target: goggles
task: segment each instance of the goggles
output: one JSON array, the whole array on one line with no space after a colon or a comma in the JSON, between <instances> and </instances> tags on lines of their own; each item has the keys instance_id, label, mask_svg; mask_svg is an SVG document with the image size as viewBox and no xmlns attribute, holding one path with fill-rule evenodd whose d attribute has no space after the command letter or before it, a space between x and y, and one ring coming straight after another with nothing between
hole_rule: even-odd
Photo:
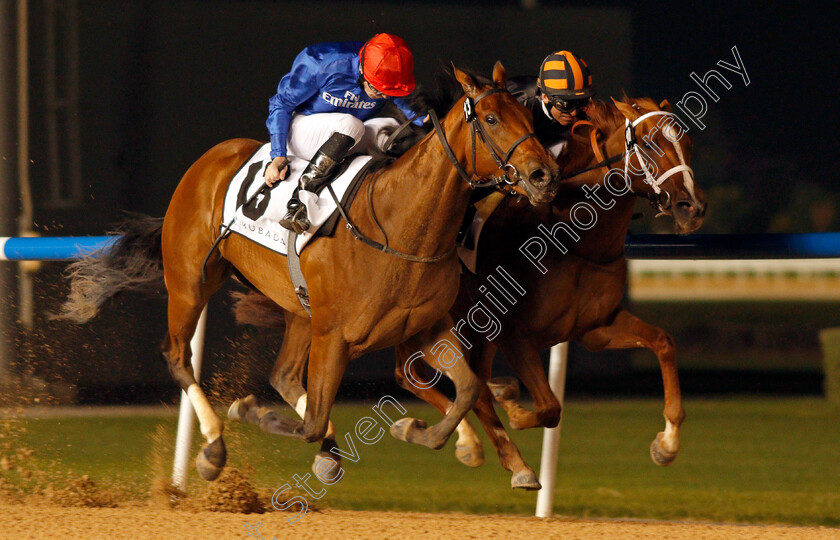
<instances>
[{"instance_id":1,"label":"goggles","mask_svg":"<svg viewBox=\"0 0 840 540\"><path fill-rule=\"evenodd\" d=\"M587 98L575 100L567 100L557 97L549 96L549 100L553 107L563 112L570 112L576 110L585 108L590 103L590 98Z\"/></svg>"}]
</instances>

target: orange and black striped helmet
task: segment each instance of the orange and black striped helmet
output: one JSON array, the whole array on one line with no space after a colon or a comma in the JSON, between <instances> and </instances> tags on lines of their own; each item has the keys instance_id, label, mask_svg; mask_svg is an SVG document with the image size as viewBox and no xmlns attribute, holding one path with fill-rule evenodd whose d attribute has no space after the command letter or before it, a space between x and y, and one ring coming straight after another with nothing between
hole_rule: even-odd
<instances>
[{"instance_id":1,"label":"orange and black striped helmet","mask_svg":"<svg viewBox=\"0 0 840 540\"><path fill-rule=\"evenodd\" d=\"M539 75L538 84L542 92L550 97L556 97L570 101L589 98L596 93L592 85L592 78L588 67L585 61L571 52L565 50L552 53L545 58L541 65Z\"/></svg>"}]
</instances>

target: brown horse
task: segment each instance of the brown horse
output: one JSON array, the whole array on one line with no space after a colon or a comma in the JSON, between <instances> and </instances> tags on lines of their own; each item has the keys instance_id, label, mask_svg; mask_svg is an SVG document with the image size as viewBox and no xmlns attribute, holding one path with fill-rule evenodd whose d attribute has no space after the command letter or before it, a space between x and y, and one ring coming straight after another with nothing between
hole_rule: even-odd
<instances>
[{"instance_id":1,"label":"brown horse","mask_svg":"<svg viewBox=\"0 0 840 540\"><path fill-rule=\"evenodd\" d=\"M659 107L649 98L609 104L596 101L590 109L594 130L607 136L590 144L588 138L574 137L559 159L562 178L568 176L549 209L530 214L516 201L508 200L497 209L483 229L478 252L477 274L463 272L461 293L451 313L457 318L466 316L469 308L482 298L488 305L487 279L500 265L519 283L531 285L527 294L499 316L501 331L492 342L474 334L467 336L474 370L484 381L489 377L495 351L499 348L533 397L536 412L519 406L516 379L491 380L488 385L508 414L510 426L519 429L541 426L554 428L560 420L560 405L550 388L537 353L560 342L577 341L593 351L645 347L656 353L664 382L666 429L658 434L651 445L651 457L658 465L668 465L675 459L679 448L679 427L684 418L673 341L665 331L640 320L620 305L626 289L625 241L637 196L645 196L663 213L673 216L676 233L691 233L702 224L706 206L704 194L695 184L689 164L691 144L665 101ZM485 390L474 408L496 447L503 465L514 472L525 466L516 448L501 428L494 411L489 391ZM433 390L421 390L408 383L402 385L442 410L450 406L449 400ZM404 379L411 369L404 351L398 348L397 378ZM623 170L603 168L604 156L622 156ZM416 372L412 379L426 381ZM644 147L637 153L632 145Z\"/></svg>"},{"instance_id":2,"label":"brown horse","mask_svg":"<svg viewBox=\"0 0 840 540\"><path fill-rule=\"evenodd\" d=\"M507 199L490 218L482 233L477 274L463 272L461 293L451 314L464 321L478 300L501 306L498 298L486 294L488 280L500 265L521 284L530 284L532 290L505 313L499 313L502 330L492 343L461 324L461 334L471 345L471 361L481 380L488 380L493 356L499 347L533 395L538 412L527 411L514 402L519 390L511 381L493 381L490 386L508 412L512 427L557 426L561 408L549 387L537 352L562 341L578 340L591 349L649 347L660 360L665 386L667 428L652 444L652 457L662 466L674 460L679 443L677 428L684 418L671 338L663 331L638 320L620 306L626 285L625 239L637 195L649 198L664 213L673 215L677 232L688 233L700 226L705 210L704 193L695 187L689 166L691 141L679 128L666 101L659 107L648 98L610 104L595 102L592 106L593 137L574 137L559 158L561 177L567 177L550 208L535 213L514 199ZM486 388L473 408L498 451L502 466L512 472L512 488L539 489L538 479L507 435L494 410L492 396ZM309 342L305 325L293 325L290 314L282 349L271 377L273 387L282 388L288 380L301 381L306 356L301 353ZM410 357L415 351L406 346L398 346L396 377L401 386L446 413L454 404L432 386ZM464 419L458 428L457 458L466 465L477 466L483 462L483 451L474 430ZM250 294L245 304L258 310L239 319L253 322L268 318L273 306ZM592 208L592 222L574 231L585 208ZM632 139L644 148L637 153L629 142L628 129L632 129ZM607 160L620 165L605 177ZM624 160L629 160L625 181ZM541 235L541 226L550 236Z\"/></svg>"},{"instance_id":3,"label":"brown horse","mask_svg":"<svg viewBox=\"0 0 840 540\"><path fill-rule=\"evenodd\" d=\"M311 310L308 393L299 388L298 402L306 404L303 422L273 414L262 420L272 431L311 442L325 438L331 407L348 362L366 352L406 342L417 350L427 350L447 334L452 322L446 315L457 294L460 268L454 253L456 231L468 205L470 187L459 174L469 170L467 180L504 176L515 191L527 196L533 204L549 202L557 191L556 164L535 138L527 138L533 127L529 113L505 89L505 68L496 63L492 84L482 83L456 68L454 73L465 95L443 120L441 134L449 149L433 131L396 161L367 178L371 196L357 200L349 214L359 230L371 233L379 226L389 234L391 248L429 262L415 262L378 251L356 240L348 229L340 227L333 237L316 239L301 255L301 267L308 281ZM203 308L235 270L284 310L299 316L306 316L292 285L285 258L238 235L229 235L206 263L206 280L202 280L202 264L219 231L224 195L232 176L262 143L239 138L216 145L191 166L177 186L160 229L148 228L133 247L129 233L109 257L84 261L75 270L82 300L95 297L99 302L133 283L88 278L109 274L102 266L127 261L142 263L135 283L140 284L145 271L142 262L161 259L168 298L168 333L163 350L171 375L188 395L198 415L201 431L207 442L196 459L200 476L213 481L220 473L226 461L222 424L192 374L189 343ZM446 367L432 354L425 354L431 366L445 370L457 389L456 403L441 422L426 429L420 421L405 418L395 423L391 431L402 440L440 449L478 397L482 384L464 361ZM66 315L91 309L83 302L65 309ZM159 236L161 242L157 253L153 241Z\"/></svg>"}]
</instances>

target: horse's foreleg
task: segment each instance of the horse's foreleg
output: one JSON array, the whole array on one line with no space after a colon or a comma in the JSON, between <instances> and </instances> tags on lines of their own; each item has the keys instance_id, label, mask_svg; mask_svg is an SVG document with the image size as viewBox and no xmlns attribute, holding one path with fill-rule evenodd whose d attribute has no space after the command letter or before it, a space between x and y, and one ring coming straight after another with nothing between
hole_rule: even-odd
<instances>
[{"instance_id":1,"label":"horse's foreleg","mask_svg":"<svg viewBox=\"0 0 840 540\"><path fill-rule=\"evenodd\" d=\"M349 360L347 344L339 338L328 336L321 337L313 336L309 357L308 391L300 396L297 404L305 408L302 421L283 416L264 407L247 407L242 414L250 421L256 421L264 431L299 438L307 442L316 442L325 438L329 423L329 414L334 403L338 388Z\"/></svg>"},{"instance_id":2,"label":"horse's foreleg","mask_svg":"<svg viewBox=\"0 0 840 540\"><path fill-rule=\"evenodd\" d=\"M433 385L418 366L418 362L409 362L410 355L417 351L412 350L404 345L400 345L396 349L397 366L395 370L395 377L399 385L433 406L445 415L454 404L445 395L432 387ZM470 467L478 467L484 463L484 455L481 441L471 424L464 418L457 426L458 437L455 454L457 459L462 463Z\"/></svg>"},{"instance_id":3,"label":"horse's foreleg","mask_svg":"<svg viewBox=\"0 0 840 540\"><path fill-rule=\"evenodd\" d=\"M497 451L501 465L512 473L511 482L511 487L528 490L539 490L541 486L534 471L523 459L517 447L509 437L493 405L493 397L488 386L485 385L474 407L474 411ZM481 380L487 381L491 374L496 348L492 343L477 339L472 341L475 347L473 354L473 367Z\"/></svg>"},{"instance_id":4,"label":"horse's foreleg","mask_svg":"<svg viewBox=\"0 0 840 540\"><path fill-rule=\"evenodd\" d=\"M511 484L512 488L529 489L539 489L540 485L534 472L523 460L518 449L508 436L494 409L492 397L488 389L484 388L473 408L483 427L497 451L501 466L512 473ZM432 387L433 383L417 368L417 362L408 361L413 351L404 345L397 348L397 362L396 377L399 385L434 406L444 414L450 410L453 404L447 397ZM456 456L461 462L471 466L477 466L483 463L483 455L478 438L471 426L464 419L458 426L459 439L456 448ZM492 366L494 347L490 353L488 366L478 374L483 381ZM473 458L476 451L481 452L481 462L476 464L466 461L466 457ZM469 426L469 433L464 430L464 425Z\"/></svg>"},{"instance_id":5,"label":"horse's foreleg","mask_svg":"<svg viewBox=\"0 0 840 540\"><path fill-rule=\"evenodd\" d=\"M391 425L391 433L395 438L436 449L441 449L475 403L481 391L482 383L473 372L464 356L460 342L453 340L449 329L454 326L451 318L448 314L430 328L419 333L403 345L414 351L410 358L420 358L432 367L441 371L453 381L456 389L456 398L454 404L445 414L444 419L427 429L424 422L410 418L404 418Z\"/></svg>"},{"instance_id":6,"label":"horse's foreleg","mask_svg":"<svg viewBox=\"0 0 840 540\"><path fill-rule=\"evenodd\" d=\"M308 382L308 390L305 396L305 406L304 419L300 435L306 442L315 442L324 439L327 434L330 422L329 417L340 384L349 361L348 345L344 340L332 334L328 334L323 336L313 335L309 359Z\"/></svg>"},{"instance_id":7,"label":"horse's foreleg","mask_svg":"<svg viewBox=\"0 0 840 540\"><path fill-rule=\"evenodd\" d=\"M556 427L560 421L561 406L550 387L540 360L538 350L526 341L502 341L500 345L506 360L526 387L534 400L535 412L525 409L518 403L519 389L517 379L507 378L492 379L488 384L495 398L507 412L510 426L516 429L525 429L537 427Z\"/></svg>"},{"instance_id":8,"label":"horse's foreleg","mask_svg":"<svg viewBox=\"0 0 840 540\"><path fill-rule=\"evenodd\" d=\"M665 431L658 434L651 446L651 457L656 464L664 466L673 462L677 455L680 445L679 428L685 417L681 399L681 392L677 373L675 348L671 336L661 329L644 322L622 308L618 312L611 325L592 330L583 335L580 342L589 349L593 351L608 349L648 348L655 353L659 361L664 385L664 415L666 422Z\"/></svg>"},{"instance_id":9,"label":"horse's foreleg","mask_svg":"<svg viewBox=\"0 0 840 540\"><path fill-rule=\"evenodd\" d=\"M311 328L309 319L285 312L285 332L283 342L270 376L270 384L296 412L303 420L306 407L306 391L302 384L303 373L309 357L311 338ZM237 399L231 406L228 413L230 418L246 421L260 426L270 432L276 425L283 425L282 421L278 422L279 412L260 406L256 397L250 395L244 398ZM320 451L316 454L313 464L313 470L318 471L318 464L327 457L340 463L342 457L331 450L337 447L334 423L329 421L327 433L322 442ZM329 483L336 481L341 477L330 476L321 479ZM330 470L334 475L340 473L340 469L334 467Z\"/></svg>"}]
</instances>

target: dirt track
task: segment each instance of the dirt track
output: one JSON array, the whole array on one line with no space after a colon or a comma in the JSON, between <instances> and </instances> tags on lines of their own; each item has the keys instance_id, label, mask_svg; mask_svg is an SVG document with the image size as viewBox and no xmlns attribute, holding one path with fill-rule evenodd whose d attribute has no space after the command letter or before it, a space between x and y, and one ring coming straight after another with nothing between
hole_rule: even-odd
<instances>
[{"instance_id":1,"label":"dirt track","mask_svg":"<svg viewBox=\"0 0 840 540\"><path fill-rule=\"evenodd\" d=\"M557 538L590 540L623 538L656 539L668 538L705 539L737 538L742 539L840 539L840 529L744 526L697 523L606 520L548 519L515 517L383 512L359 512L331 510L306 514L293 526L284 521L291 514L275 512L266 514L232 514L159 510L146 507L105 509L42 507L0 504L0 538L30 539L39 538L177 539L194 538L262 538L266 540L288 538L421 538ZM262 524L251 536L245 528L246 523L251 525Z\"/></svg>"}]
</instances>

